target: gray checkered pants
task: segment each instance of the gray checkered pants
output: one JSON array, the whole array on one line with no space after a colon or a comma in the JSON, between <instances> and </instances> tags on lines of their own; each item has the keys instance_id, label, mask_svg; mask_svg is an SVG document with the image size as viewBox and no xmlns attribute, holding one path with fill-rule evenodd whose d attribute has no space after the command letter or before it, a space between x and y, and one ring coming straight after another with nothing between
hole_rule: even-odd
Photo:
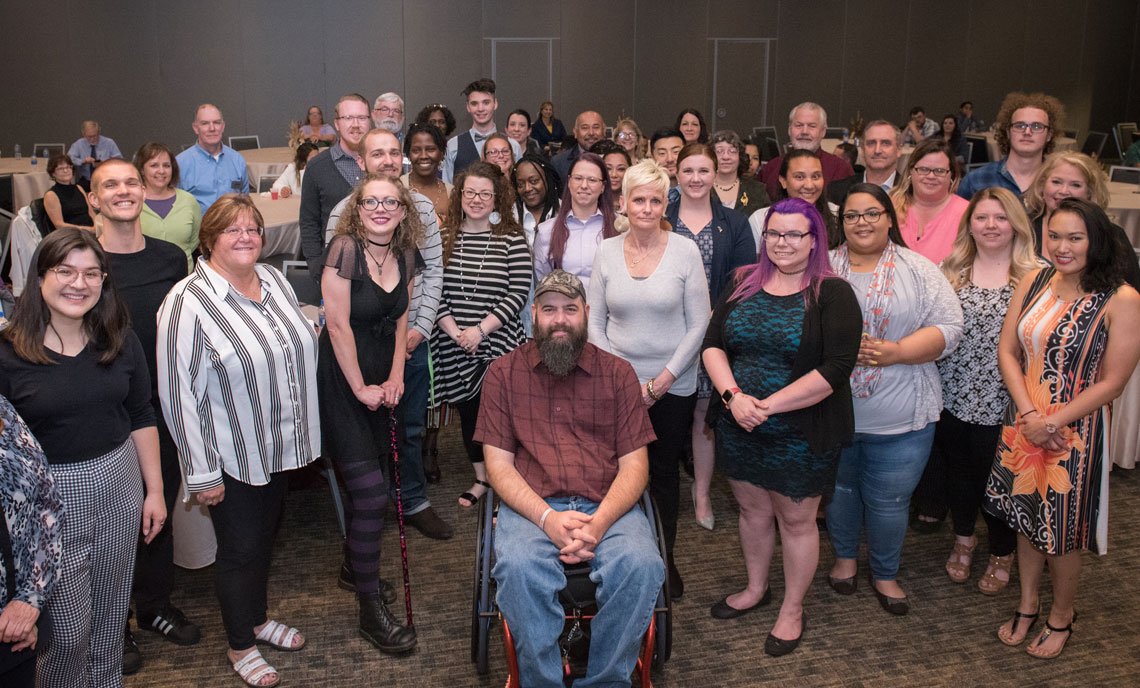
<instances>
[{"instance_id":1,"label":"gray checkered pants","mask_svg":"<svg viewBox=\"0 0 1140 688\"><path fill-rule=\"evenodd\" d=\"M141 526L143 491L139 461L133 441L129 440L106 455L78 463L51 465L51 471L64 502L63 557L61 576L45 606L52 625L51 635L37 661L37 688L117 688L123 686L122 659L124 631L131 592L136 547Z\"/></svg>"}]
</instances>

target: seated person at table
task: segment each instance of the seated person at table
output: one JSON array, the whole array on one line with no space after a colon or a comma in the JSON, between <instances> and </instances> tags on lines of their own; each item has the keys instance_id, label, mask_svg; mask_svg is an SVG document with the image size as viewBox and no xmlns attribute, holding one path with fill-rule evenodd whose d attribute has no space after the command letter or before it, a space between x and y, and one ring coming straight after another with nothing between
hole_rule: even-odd
<instances>
[{"instance_id":1,"label":"seated person at table","mask_svg":"<svg viewBox=\"0 0 1140 688\"><path fill-rule=\"evenodd\" d=\"M910 118L903 131L903 145L915 145L939 133L939 124L933 120L927 119L923 106L915 106L909 113Z\"/></svg>"},{"instance_id":2,"label":"seated person at table","mask_svg":"<svg viewBox=\"0 0 1140 688\"><path fill-rule=\"evenodd\" d=\"M1136 166L1140 166L1140 140L1137 140L1127 149L1123 163L1122 165L1131 167Z\"/></svg>"},{"instance_id":3,"label":"seated person at table","mask_svg":"<svg viewBox=\"0 0 1140 688\"><path fill-rule=\"evenodd\" d=\"M1055 146L1055 137L1061 130L1064 120L1064 107L1057 98L1041 93L1027 94L1013 91L1004 98L995 123L994 136L1003 158L972 171L964 177L957 190L958 195L969 201L979 189L996 186L1008 189L1021 198L1029 188L1044 161L1044 157L1052 152Z\"/></svg>"},{"instance_id":4,"label":"seated person at table","mask_svg":"<svg viewBox=\"0 0 1140 688\"><path fill-rule=\"evenodd\" d=\"M287 198L292 195L300 193L305 168L308 162L319 153L320 149L316 144L309 142L303 142L296 148L294 161L289 164L284 171L271 187L271 192L278 192L281 198Z\"/></svg>"},{"instance_id":5,"label":"seated person at table","mask_svg":"<svg viewBox=\"0 0 1140 688\"><path fill-rule=\"evenodd\" d=\"M314 105L309 108L306 118L306 123L300 127L301 132L307 140L315 145L329 145L336 140L336 132L333 127L324 122L323 112L319 106Z\"/></svg>"},{"instance_id":6,"label":"seated person at table","mask_svg":"<svg viewBox=\"0 0 1140 688\"><path fill-rule=\"evenodd\" d=\"M94 231L94 213L91 209L83 189L77 184L74 165L66 154L57 153L50 158L47 164L47 172L55 183L45 194L43 198L44 209L54 228L77 227Z\"/></svg>"},{"instance_id":7,"label":"seated person at table","mask_svg":"<svg viewBox=\"0 0 1140 688\"><path fill-rule=\"evenodd\" d=\"M601 608L592 621L587 682L593 685L627 685L664 578L664 568L647 515L636 506L648 480L647 444L655 438L632 366L588 343L585 292L577 277L555 269L535 287L534 339L492 363L485 378L475 439L483 443L489 479L502 500L494 539L496 560L492 573L498 584L497 601L516 638L522 686L562 685L562 665L557 641L564 624L556 593L567 585L563 565L589 561Z\"/></svg>"},{"instance_id":8,"label":"seated person at table","mask_svg":"<svg viewBox=\"0 0 1140 688\"><path fill-rule=\"evenodd\" d=\"M109 159L122 156L117 144L111 138L101 136L101 129L99 123L94 121L84 121L81 129L82 137L74 142L68 150L68 155L76 169L77 179L85 181L89 180L93 171L100 163Z\"/></svg>"}]
</instances>

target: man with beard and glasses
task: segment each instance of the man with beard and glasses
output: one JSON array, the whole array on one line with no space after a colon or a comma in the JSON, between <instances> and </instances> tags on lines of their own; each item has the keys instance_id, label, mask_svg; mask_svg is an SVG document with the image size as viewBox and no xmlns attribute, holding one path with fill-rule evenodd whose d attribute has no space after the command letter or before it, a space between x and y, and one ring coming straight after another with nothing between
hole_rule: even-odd
<instances>
[{"instance_id":1,"label":"man with beard and glasses","mask_svg":"<svg viewBox=\"0 0 1140 688\"><path fill-rule=\"evenodd\" d=\"M601 685L627 685L666 572L649 521L637 504L648 480L647 445L655 438L632 366L587 342L588 308L581 280L562 270L553 270L537 284L532 308L535 338L492 363L485 378L475 439L483 444L488 478L501 499L494 541L496 560L492 573L498 585L497 602L516 639L522 685L562 685L562 665L557 642L564 616L556 595L567 584L563 565L589 562L601 607L592 622L587 683Z\"/></svg>"}]
</instances>

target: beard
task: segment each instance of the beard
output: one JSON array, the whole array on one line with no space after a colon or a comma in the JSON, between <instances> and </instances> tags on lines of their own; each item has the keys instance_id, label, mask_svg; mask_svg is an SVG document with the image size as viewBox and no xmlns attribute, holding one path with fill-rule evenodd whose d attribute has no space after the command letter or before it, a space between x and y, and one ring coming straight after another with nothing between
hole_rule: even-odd
<instances>
[{"instance_id":1,"label":"beard","mask_svg":"<svg viewBox=\"0 0 1140 688\"><path fill-rule=\"evenodd\" d=\"M383 118L379 120L374 120L374 125L378 128L386 130L394 134L399 134L402 127L402 122L392 118Z\"/></svg>"},{"instance_id":2,"label":"beard","mask_svg":"<svg viewBox=\"0 0 1140 688\"><path fill-rule=\"evenodd\" d=\"M561 326L551 329L545 327L536 322L534 326L535 341L542 361L551 373L557 377L564 378L568 376L577 364L588 338L587 328L585 322L576 328ZM566 332L568 337L554 337L555 332Z\"/></svg>"}]
</instances>

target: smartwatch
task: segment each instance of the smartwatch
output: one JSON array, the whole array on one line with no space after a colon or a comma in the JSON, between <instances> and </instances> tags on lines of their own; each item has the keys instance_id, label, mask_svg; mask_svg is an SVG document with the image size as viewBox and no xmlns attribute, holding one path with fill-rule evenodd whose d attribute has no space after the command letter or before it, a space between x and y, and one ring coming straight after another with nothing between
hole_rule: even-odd
<instances>
[{"instance_id":1,"label":"smartwatch","mask_svg":"<svg viewBox=\"0 0 1140 688\"><path fill-rule=\"evenodd\" d=\"M726 408L729 406L732 399L735 395L741 392L740 387L733 387L726 390L722 393L721 398Z\"/></svg>"}]
</instances>

